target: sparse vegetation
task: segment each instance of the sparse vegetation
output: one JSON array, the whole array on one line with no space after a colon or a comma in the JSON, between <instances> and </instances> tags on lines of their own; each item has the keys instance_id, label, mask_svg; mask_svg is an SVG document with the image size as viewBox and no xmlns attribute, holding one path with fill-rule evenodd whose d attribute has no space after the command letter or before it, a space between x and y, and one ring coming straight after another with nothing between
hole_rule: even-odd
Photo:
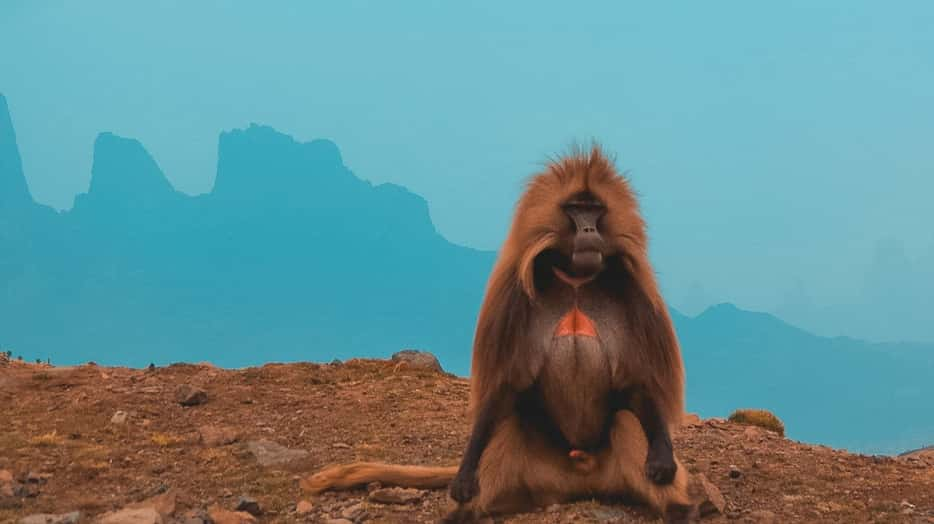
<instances>
[{"instance_id":1,"label":"sparse vegetation","mask_svg":"<svg viewBox=\"0 0 934 524\"><path fill-rule=\"evenodd\" d=\"M780 419L772 413L766 410L758 409L738 409L729 416L729 420L732 422L757 426L777 433L783 437L785 430L784 425Z\"/></svg>"},{"instance_id":2,"label":"sparse vegetation","mask_svg":"<svg viewBox=\"0 0 934 524\"><path fill-rule=\"evenodd\" d=\"M34 437L29 440L29 443L34 446L41 447L52 447L60 445L63 441L63 437L57 434L56 430L51 431L51 432Z\"/></svg>"},{"instance_id":3,"label":"sparse vegetation","mask_svg":"<svg viewBox=\"0 0 934 524\"><path fill-rule=\"evenodd\" d=\"M163 433L154 433L151 437L151 441L158 446L163 447L167 447L175 445L180 443L184 440L182 438L174 435Z\"/></svg>"}]
</instances>

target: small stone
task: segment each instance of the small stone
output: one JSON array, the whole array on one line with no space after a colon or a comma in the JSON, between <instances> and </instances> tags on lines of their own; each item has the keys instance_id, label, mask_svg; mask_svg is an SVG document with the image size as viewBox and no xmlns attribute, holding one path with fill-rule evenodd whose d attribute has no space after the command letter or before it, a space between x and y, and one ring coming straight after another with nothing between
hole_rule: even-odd
<instances>
[{"instance_id":1,"label":"small stone","mask_svg":"<svg viewBox=\"0 0 934 524\"><path fill-rule=\"evenodd\" d=\"M127 412L120 410L115 412L110 421L112 424L121 425L126 423L128 416Z\"/></svg>"},{"instance_id":2,"label":"small stone","mask_svg":"<svg viewBox=\"0 0 934 524\"><path fill-rule=\"evenodd\" d=\"M702 421L699 415L692 413L686 413L682 416L681 425L684 426L692 426L701 424Z\"/></svg>"},{"instance_id":3,"label":"small stone","mask_svg":"<svg viewBox=\"0 0 934 524\"><path fill-rule=\"evenodd\" d=\"M391 360L399 366L403 366L407 368L433 371L442 373L443 369L438 360L433 354L428 352L410 349L406 349L398 352L392 355Z\"/></svg>"},{"instance_id":4,"label":"small stone","mask_svg":"<svg viewBox=\"0 0 934 524\"><path fill-rule=\"evenodd\" d=\"M17 497L28 498L32 498L37 497L40 493L39 483L27 483L23 484L14 482L12 486L13 495Z\"/></svg>"},{"instance_id":5,"label":"small stone","mask_svg":"<svg viewBox=\"0 0 934 524\"><path fill-rule=\"evenodd\" d=\"M176 389L175 397L176 401L183 406L193 406L203 404L208 401L207 393L203 389L187 384L183 384Z\"/></svg>"},{"instance_id":6,"label":"small stone","mask_svg":"<svg viewBox=\"0 0 934 524\"><path fill-rule=\"evenodd\" d=\"M754 523L759 524L773 524L776 520L776 516L774 512L767 510L754 510L747 515L747 519Z\"/></svg>"},{"instance_id":7,"label":"small stone","mask_svg":"<svg viewBox=\"0 0 934 524\"><path fill-rule=\"evenodd\" d=\"M62 514L38 514L32 515L22 518L17 521L18 524L77 524L80 520L82 514L78 511Z\"/></svg>"},{"instance_id":8,"label":"small stone","mask_svg":"<svg viewBox=\"0 0 934 524\"><path fill-rule=\"evenodd\" d=\"M737 479L741 477L742 476L742 472L739 468L734 465L730 465L729 468L729 477L732 479Z\"/></svg>"},{"instance_id":9,"label":"small stone","mask_svg":"<svg viewBox=\"0 0 934 524\"><path fill-rule=\"evenodd\" d=\"M153 508L143 508L139 509L124 509L108 513L102 516L97 522L97 524L163 524L164 521L161 515Z\"/></svg>"},{"instance_id":10,"label":"small stone","mask_svg":"<svg viewBox=\"0 0 934 524\"><path fill-rule=\"evenodd\" d=\"M14 484L13 477L12 473L8 470L0 470L0 496L13 497L14 495Z\"/></svg>"},{"instance_id":11,"label":"small stone","mask_svg":"<svg viewBox=\"0 0 934 524\"><path fill-rule=\"evenodd\" d=\"M342 442L340 442L332 444L332 447L336 449L349 449L352 447L351 446L347 444Z\"/></svg>"},{"instance_id":12,"label":"small stone","mask_svg":"<svg viewBox=\"0 0 934 524\"><path fill-rule=\"evenodd\" d=\"M354 524L352 521L344 518L334 518L330 519L326 519L325 524Z\"/></svg>"},{"instance_id":13,"label":"small stone","mask_svg":"<svg viewBox=\"0 0 934 524\"><path fill-rule=\"evenodd\" d=\"M358 503L347 507L341 512L341 517L354 521L361 520L365 518L366 514L366 509L362 503Z\"/></svg>"},{"instance_id":14,"label":"small stone","mask_svg":"<svg viewBox=\"0 0 934 524\"><path fill-rule=\"evenodd\" d=\"M297 503L296 508L296 513L300 515L304 515L309 513L314 510L314 505L310 502L306 500L302 500Z\"/></svg>"},{"instance_id":15,"label":"small stone","mask_svg":"<svg viewBox=\"0 0 934 524\"><path fill-rule=\"evenodd\" d=\"M384 504L407 504L416 502L420 500L426 495L425 491L416 489L396 488L384 488L370 492L368 498L372 501Z\"/></svg>"},{"instance_id":16,"label":"small stone","mask_svg":"<svg viewBox=\"0 0 934 524\"><path fill-rule=\"evenodd\" d=\"M212 447L222 446L231 444L239 440L239 432L233 428L227 427L209 426L201 426L199 429L200 440L205 446Z\"/></svg>"},{"instance_id":17,"label":"small stone","mask_svg":"<svg viewBox=\"0 0 934 524\"><path fill-rule=\"evenodd\" d=\"M153 509L165 519L173 515L176 509L177 499L177 492L174 490L169 490L162 493L158 494L140 502L134 503L126 506L127 509L144 509L148 508Z\"/></svg>"},{"instance_id":18,"label":"small stone","mask_svg":"<svg viewBox=\"0 0 934 524\"><path fill-rule=\"evenodd\" d=\"M245 512L255 516L259 516L263 513L257 500L249 497L241 496L235 509L235 510Z\"/></svg>"},{"instance_id":19,"label":"small stone","mask_svg":"<svg viewBox=\"0 0 934 524\"><path fill-rule=\"evenodd\" d=\"M383 487L381 483L379 481L375 481L367 484L366 488L368 493L377 490L381 489Z\"/></svg>"},{"instance_id":20,"label":"small stone","mask_svg":"<svg viewBox=\"0 0 934 524\"><path fill-rule=\"evenodd\" d=\"M253 524L258 522L254 516L248 513L240 511L230 511L217 508L212 508L209 513L210 519L216 524Z\"/></svg>"},{"instance_id":21,"label":"small stone","mask_svg":"<svg viewBox=\"0 0 934 524\"><path fill-rule=\"evenodd\" d=\"M699 473L694 476L694 483L692 483L692 491L697 490L695 497L699 499L698 508L701 517L717 513L723 513L726 507L726 502L722 494L717 486L710 482L704 474Z\"/></svg>"},{"instance_id":22,"label":"small stone","mask_svg":"<svg viewBox=\"0 0 934 524\"><path fill-rule=\"evenodd\" d=\"M309 453L304 450L289 449L272 441L261 439L262 440L249 441L245 443L248 450L256 459L261 466L269 466L286 463L305 458Z\"/></svg>"}]
</instances>

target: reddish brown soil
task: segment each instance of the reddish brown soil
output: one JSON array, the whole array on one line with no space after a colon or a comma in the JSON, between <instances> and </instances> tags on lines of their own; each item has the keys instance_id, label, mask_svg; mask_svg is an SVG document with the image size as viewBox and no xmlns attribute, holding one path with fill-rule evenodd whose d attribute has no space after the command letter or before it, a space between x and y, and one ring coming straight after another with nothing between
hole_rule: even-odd
<instances>
[{"instance_id":1,"label":"reddish brown soil","mask_svg":"<svg viewBox=\"0 0 934 524\"><path fill-rule=\"evenodd\" d=\"M0 366L0 467L26 485L32 472L33 496L0 496L0 522L14 522L23 515L81 510L84 521L171 488L179 495L175 515L216 506L232 510L241 495L259 501L262 522L322 522L339 516L348 507L362 502L365 522L433 522L450 506L444 491L431 492L414 505L383 505L368 501L365 489L310 498L298 486L300 476L329 463L359 460L374 460L418 464L456 464L467 437L466 402L469 385L464 379L428 371L400 369L385 361L357 360L342 364L275 364L240 370L225 370L206 365L175 365L150 371L87 365L67 369L10 362ZM675 439L680 458L692 472L701 472L720 489L727 502L724 514L707 518L704 522L741 521L807 522L934 522L934 460L863 456L794 442L762 429L712 419L682 428ZM509 518L507 522L657 522L646 510L586 501ZM309 451L307 457L281 466L260 467L245 442L264 438L290 448ZM234 444L209 446L199 441L200 426L234 427L240 438ZM208 402L185 408L175 400L176 389L186 383L206 389ZM310 512L299 516L294 507L302 499L314 505ZM124 424L110 422L118 409L128 414Z\"/></svg>"}]
</instances>

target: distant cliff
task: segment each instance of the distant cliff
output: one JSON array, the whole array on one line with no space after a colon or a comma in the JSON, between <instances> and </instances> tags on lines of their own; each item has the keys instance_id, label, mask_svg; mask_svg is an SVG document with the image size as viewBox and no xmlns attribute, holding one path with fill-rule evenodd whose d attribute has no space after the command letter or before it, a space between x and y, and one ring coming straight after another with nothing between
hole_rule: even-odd
<instances>
[{"instance_id":1,"label":"distant cliff","mask_svg":"<svg viewBox=\"0 0 934 524\"><path fill-rule=\"evenodd\" d=\"M301 143L268 127L254 125L220 134L215 187L207 194L190 197L174 189L156 162L138 141L103 132L95 141L91 181L87 193L78 195L71 210L60 213L35 203L29 193L5 100L0 97L0 345L30 359L50 357L57 365L93 361L103 364L139 366L206 359L223 366L242 366L267 362L385 356L408 346L436 353L448 371L468 375L474 324L494 254L451 244L435 231L426 200L395 184L370 184L347 169L337 145L324 139ZM924 416L934 395L934 348L927 346L873 345L850 339L817 337L771 317L721 304L693 318L673 313L687 364L689 408L706 416L721 416L741 404L772 409L787 423L790 437L862 450L895 451L926 445L934 434L934 422Z\"/></svg>"}]
</instances>

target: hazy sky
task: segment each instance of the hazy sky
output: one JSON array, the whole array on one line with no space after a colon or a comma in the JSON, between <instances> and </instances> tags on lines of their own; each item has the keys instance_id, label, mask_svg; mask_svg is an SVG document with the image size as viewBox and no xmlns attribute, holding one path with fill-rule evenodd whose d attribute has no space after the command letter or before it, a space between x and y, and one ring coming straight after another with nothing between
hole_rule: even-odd
<instances>
[{"instance_id":1,"label":"hazy sky","mask_svg":"<svg viewBox=\"0 0 934 524\"><path fill-rule=\"evenodd\" d=\"M642 195L653 239L653 254L664 285L677 299L696 280L716 299L769 310L800 280L820 302L844 301L860 287L874 244L884 236L902 240L910 258L918 259L934 246L934 2L837 1L632 3L614 2L363 2L53 1L7 0L0 2L0 92L8 97L30 187L37 201L69 209L74 195L88 188L93 140L98 132L109 131L141 140L180 190L194 194L211 190L219 131L258 122L303 139L330 138L341 147L346 164L365 180L397 182L428 198L437 228L453 242L494 250L502 239L523 179L547 156L575 140L598 139L617 155Z\"/></svg>"}]
</instances>

